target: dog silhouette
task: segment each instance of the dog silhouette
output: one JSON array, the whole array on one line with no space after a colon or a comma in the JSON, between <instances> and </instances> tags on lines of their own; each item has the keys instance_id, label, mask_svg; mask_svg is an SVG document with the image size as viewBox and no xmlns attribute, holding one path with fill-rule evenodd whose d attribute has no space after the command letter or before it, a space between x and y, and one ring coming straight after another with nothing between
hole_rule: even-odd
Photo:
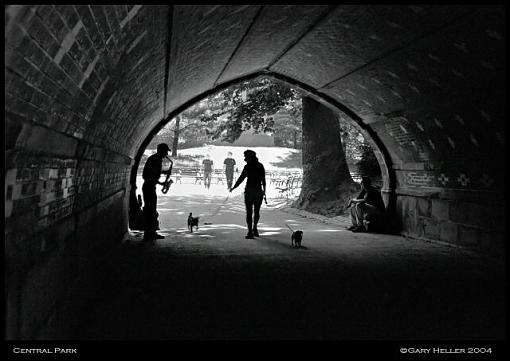
<instances>
[{"instance_id":1,"label":"dog silhouette","mask_svg":"<svg viewBox=\"0 0 510 361\"><path fill-rule=\"evenodd\" d=\"M188 221L187 219L188 228L192 234L193 230L193 226L194 228L195 226L198 231L198 227L199 217L193 217L191 212L190 214L189 212Z\"/></svg>"}]
</instances>

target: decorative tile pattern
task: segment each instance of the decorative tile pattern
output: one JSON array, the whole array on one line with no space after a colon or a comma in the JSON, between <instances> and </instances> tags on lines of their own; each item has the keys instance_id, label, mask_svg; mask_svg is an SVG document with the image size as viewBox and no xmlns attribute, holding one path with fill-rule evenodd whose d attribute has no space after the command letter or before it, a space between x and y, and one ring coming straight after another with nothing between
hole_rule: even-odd
<instances>
[{"instance_id":1,"label":"decorative tile pattern","mask_svg":"<svg viewBox=\"0 0 510 361\"><path fill-rule=\"evenodd\" d=\"M478 176L476 172L471 176L466 172L461 172L451 173L447 171L440 172L428 171L403 171L403 178L405 185L415 187L422 187L441 188L465 190L494 190L496 185L496 180L485 172Z\"/></svg>"},{"instance_id":2,"label":"decorative tile pattern","mask_svg":"<svg viewBox=\"0 0 510 361\"><path fill-rule=\"evenodd\" d=\"M470 180L470 178L463 173L462 174L461 173L457 179L458 183L463 187L465 187L469 184Z\"/></svg>"},{"instance_id":3,"label":"decorative tile pattern","mask_svg":"<svg viewBox=\"0 0 510 361\"><path fill-rule=\"evenodd\" d=\"M449 180L449 178L443 173L442 172L438 178L439 183L443 186L446 186L448 184Z\"/></svg>"}]
</instances>

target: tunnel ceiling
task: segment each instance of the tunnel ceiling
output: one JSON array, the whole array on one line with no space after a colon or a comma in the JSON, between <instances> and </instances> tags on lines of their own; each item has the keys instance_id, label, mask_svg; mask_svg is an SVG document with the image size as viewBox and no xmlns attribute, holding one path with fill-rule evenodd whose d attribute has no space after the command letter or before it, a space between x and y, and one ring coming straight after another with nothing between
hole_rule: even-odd
<instances>
[{"instance_id":1,"label":"tunnel ceiling","mask_svg":"<svg viewBox=\"0 0 510 361\"><path fill-rule=\"evenodd\" d=\"M132 158L151 130L163 119L202 94L226 83L254 73L267 72L300 84L352 110L385 146L396 169L410 171L401 175L413 186L446 186L463 174L460 184L490 189L498 175L496 167L504 149L505 7L478 6L258 5L159 6L150 5L13 5L6 7L6 125L9 147L37 151L48 149L48 139L61 146L62 156ZM436 171L434 178L426 171Z\"/></svg>"}]
</instances>

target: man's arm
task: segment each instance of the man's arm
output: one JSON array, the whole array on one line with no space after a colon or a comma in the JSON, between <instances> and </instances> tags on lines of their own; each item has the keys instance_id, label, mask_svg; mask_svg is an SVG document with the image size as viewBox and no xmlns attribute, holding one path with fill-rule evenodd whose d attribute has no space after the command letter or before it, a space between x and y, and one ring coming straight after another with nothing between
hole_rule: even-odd
<instances>
[{"instance_id":1,"label":"man's arm","mask_svg":"<svg viewBox=\"0 0 510 361\"><path fill-rule=\"evenodd\" d=\"M368 196L368 194L364 194L366 195L362 198L357 198L352 200L354 204L355 203L362 203L366 202L366 200Z\"/></svg>"},{"instance_id":2,"label":"man's arm","mask_svg":"<svg viewBox=\"0 0 510 361\"><path fill-rule=\"evenodd\" d=\"M236 188L243 182L247 175L246 167L244 167L242 172L240 176L237 180L233 187L229 190L231 191Z\"/></svg>"},{"instance_id":3,"label":"man's arm","mask_svg":"<svg viewBox=\"0 0 510 361\"><path fill-rule=\"evenodd\" d=\"M360 203L364 203L366 200L368 196L368 192L364 190L365 191L362 191L358 197L359 198L351 199L348 205L348 207L352 204Z\"/></svg>"},{"instance_id":4,"label":"man's arm","mask_svg":"<svg viewBox=\"0 0 510 361\"><path fill-rule=\"evenodd\" d=\"M265 173L265 169L262 164L261 167L261 172L262 184L264 196L266 193L266 184Z\"/></svg>"},{"instance_id":5,"label":"man's arm","mask_svg":"<svg viewBox=\"0 0 510 361\"><path fill-rule=\"evenodd\" d=\"M173 163L171 163L171 164L166 170L162 170L161 172L164 176L165 175L171 174L171 168L173 167Z\"/></svg>"}]
</instances>

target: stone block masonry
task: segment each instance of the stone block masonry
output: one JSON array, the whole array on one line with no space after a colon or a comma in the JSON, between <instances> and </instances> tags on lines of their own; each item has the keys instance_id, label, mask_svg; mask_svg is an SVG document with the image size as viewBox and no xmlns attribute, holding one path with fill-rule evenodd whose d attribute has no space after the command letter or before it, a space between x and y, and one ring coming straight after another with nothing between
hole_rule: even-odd
<instances>
[{"instance_id":1,"label":"stone block masonry","mask_svg":"<svg viewBox=\"0 0 510 361\"><path fill-rule=\"evenodd\" d=\"M496 195L492 195L493 203L487 195L484 200L481 195L470 201L465 200L465 195L460 195L440 198L436 191L432 196L422 192L413 192L413 194L401 194L397 203L397 213L403 221L402 228L403 234L413 237L450 243L454 245L466 247L499 256L501 251L496 245L504 242L505 211L501 199L497 199Z\"/></svg>"}]
</instances>

